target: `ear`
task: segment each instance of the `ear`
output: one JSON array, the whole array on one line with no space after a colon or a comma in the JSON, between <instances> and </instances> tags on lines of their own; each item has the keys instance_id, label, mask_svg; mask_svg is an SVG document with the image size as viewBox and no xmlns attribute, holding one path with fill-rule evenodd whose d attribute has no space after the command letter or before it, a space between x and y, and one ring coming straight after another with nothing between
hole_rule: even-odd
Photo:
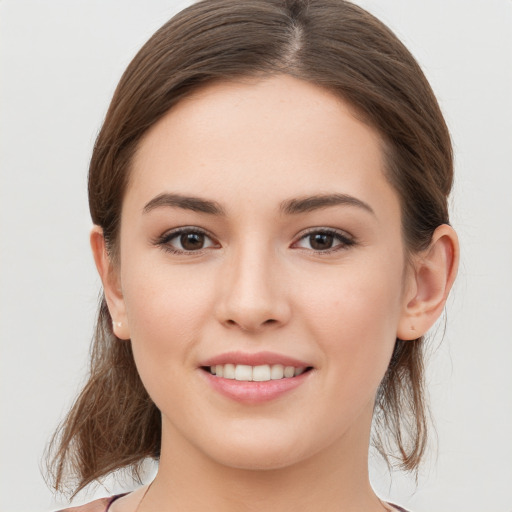
<instances>
[{"instance_id":1,"label":"ear","mask_svg":"<svg viewBox=\"0 0 512 512\"><path fill-rule=\"evenodd\" d=\"M445 303L457 273L459 258L459 247L457 235L451 226L444 224L435 229L431 243L427 249L413 257L413 267L410 271L406 288L402 313L397 331L397 338L404 340L413 340L423 335L432 327L443 311Z\"/></svg>"},{"instance_id":2,"label":"ear","mask_svg":"<svg viewBox=\"0 0 512 512\"><path fill-rule=\"evenodd\" d=\"M126 340L130 338L130 334L126 314L126 310L120 282L119 270L113 263L108 254L102 228L96 225L91 229L90 240L91 246L95 263L102 282L105 296L113 324L113 332L118 338Z\"/></svg>"}]
</instances>

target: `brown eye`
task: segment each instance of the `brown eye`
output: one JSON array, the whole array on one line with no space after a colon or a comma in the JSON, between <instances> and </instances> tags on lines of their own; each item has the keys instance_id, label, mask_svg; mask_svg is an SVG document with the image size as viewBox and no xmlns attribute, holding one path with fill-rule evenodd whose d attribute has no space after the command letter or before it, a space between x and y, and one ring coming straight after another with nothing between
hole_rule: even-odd
<instances>
[{"instance_id":1,"label":"brown eye","mask_svg":"<svg viewBox=\"0 0 512 512\"><path fill-rule=\"evenodd\" d=\"M204 247L205 239L205 235L201 233L184 233L180 235L180 241L181 245L184 250L189 251L199 250Z\"/></svg>"},{"instance_id":2,"label":"brown eye","mask_svg":"<svg viewBox=\"0 0 512 512\"><path fill-rule=\"evenodd\" d=\"M293 246L319 253L327 253L338 250L347 248L355 244L355 241L343 232L339 232L331 229L320 229L315 231L311 231L302 236Z\"/></svg>"},{"instance_id":3,"label":"brown eye","mask_svg":"<svg viewBox=\"0 0 512 512\"><path fill-rule=\"evenodd\" d=\"M329 249L332 247L334 239L334 235L327 233L315 233L309 236L309 243L312 249L317 250L324 250Z\"/></svg>"},{"instance_id":4,"label":"brown eye","mask_svg":"<svg viewBox=\"0 0 512 512\"><path fill-rule=\"evenodd\" d=\"M180 228L165 234L156 240L155 244L159 246L166 251L177 254L182 254L198 252L204 249L212 248L218 246L212 239L212 238L205 233L197 229L191 228Z\"/></svg>"}]
</instances>

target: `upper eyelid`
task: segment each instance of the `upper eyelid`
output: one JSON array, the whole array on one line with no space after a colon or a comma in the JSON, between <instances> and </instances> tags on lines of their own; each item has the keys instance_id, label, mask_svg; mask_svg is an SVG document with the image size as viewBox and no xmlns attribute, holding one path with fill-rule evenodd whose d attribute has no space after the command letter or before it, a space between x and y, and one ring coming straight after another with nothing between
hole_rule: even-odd
<instances>
[{"instance_id":1,"label":"upper eyelid","mask_svg":"<svg viewBox=\"0 0 512 512\"><path fill-rule=\"evenodd\" d=\"M309 228L301 232L297 235L295 240L297 241L309 235L316 233L327 233L340 236L340 237L348 239L355 242L355 237L348 232L344 230L334 228L326 227L315 227L313 228Z\"/></svg>"},{"instance_id":2,"label":"upper eyelid","mask_svg":"<svg viewBox=\"0 0 512 512\"><path fill-rule=\"evenodd\" d=\"M312 228L296 236L294 243L293 241L290 247L296 250L310 252L317 255L327 255L341 251L339 250L344 250L357 244L355 237L343 230L325 227L323 228ZM326 233L335 237L339 243L338 244L326 249L318 250L301 247L293 247L309 236L316 233Z\"/></svg>"},{"instance_id":3,"label":"upper eyelid","mask_svg":"<svg viewBox=\"0 0 512 512\"><path fill-rule=\"evenodd\" d=\"M165 239L171 239L183 233L197 233L202 234L214 240L216 239L210 232L202 228L194 226L184 226L177 228L171 229L165 232L156 239L160 240Z\"/></svg>"},{"instance_id":4,"label":"upper eyelid","mask_svg":"<svg viewBox=\"0 0 512 512\"><path fill-rule=\"evenodd\" d=\"M176 228L168 230L152 239L151 242L152 245L162 247L168 245L170 241L184 233L196 233L204 235L212 241L214 245L219 244L216 238L205 229L194 226L184 226ZM173 249L173 252L180 253L180 252L184 253L197 254L205 250L211 249L211 247L204 248L191 251L186 251L179 249Z\"/></svg>"}]
</instances>

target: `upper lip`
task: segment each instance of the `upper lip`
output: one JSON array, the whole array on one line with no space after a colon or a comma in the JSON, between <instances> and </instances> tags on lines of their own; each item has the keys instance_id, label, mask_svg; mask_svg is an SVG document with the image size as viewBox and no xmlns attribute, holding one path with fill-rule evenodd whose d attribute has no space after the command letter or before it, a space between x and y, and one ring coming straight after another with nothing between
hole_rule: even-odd
<instances>
[{"instance_id":1,"label":"upper lip","mask_svg":"<svg viewBox=\"0 0 512 512\"><path fill-rule=\"evenodd\" d=\"M237 364L253 366L266 365L273 365L280 364L284 366L292 366L298 368L305 367L309 367L312 365L298 359L281 354L265 351L254 353L248 353L237 351L232 351L214 356L202 362L199 366L211 366L229 364Z\"/></svg>"}]
</instances>

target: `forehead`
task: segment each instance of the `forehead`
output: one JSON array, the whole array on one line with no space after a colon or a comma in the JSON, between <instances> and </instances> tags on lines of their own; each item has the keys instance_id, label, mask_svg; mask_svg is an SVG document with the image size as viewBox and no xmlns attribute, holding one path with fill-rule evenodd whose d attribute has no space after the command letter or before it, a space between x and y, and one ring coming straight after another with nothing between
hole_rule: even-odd
<instances>
[{"instance_id":1,"label":"forehead","mask_svg":"<svg viewBox=\"0 0 512 512\"><path fill-rule=\"evenodd\" d=\"M379 135L375 130L356 118L350 106L330 92L309 83L287 76L278 76L267 79L216 83L202 89L179 103L148 131L141 143L135 158L127 196L142 202L164 191L190 193L214 197L221 202L243 197L258 201L258 192L263 192L265 201L281 201L285 193L291 196L333 192L348 193L359 196L364 201L395 195L384 176L383 154Z\"/></svg>"}]
</instances>

